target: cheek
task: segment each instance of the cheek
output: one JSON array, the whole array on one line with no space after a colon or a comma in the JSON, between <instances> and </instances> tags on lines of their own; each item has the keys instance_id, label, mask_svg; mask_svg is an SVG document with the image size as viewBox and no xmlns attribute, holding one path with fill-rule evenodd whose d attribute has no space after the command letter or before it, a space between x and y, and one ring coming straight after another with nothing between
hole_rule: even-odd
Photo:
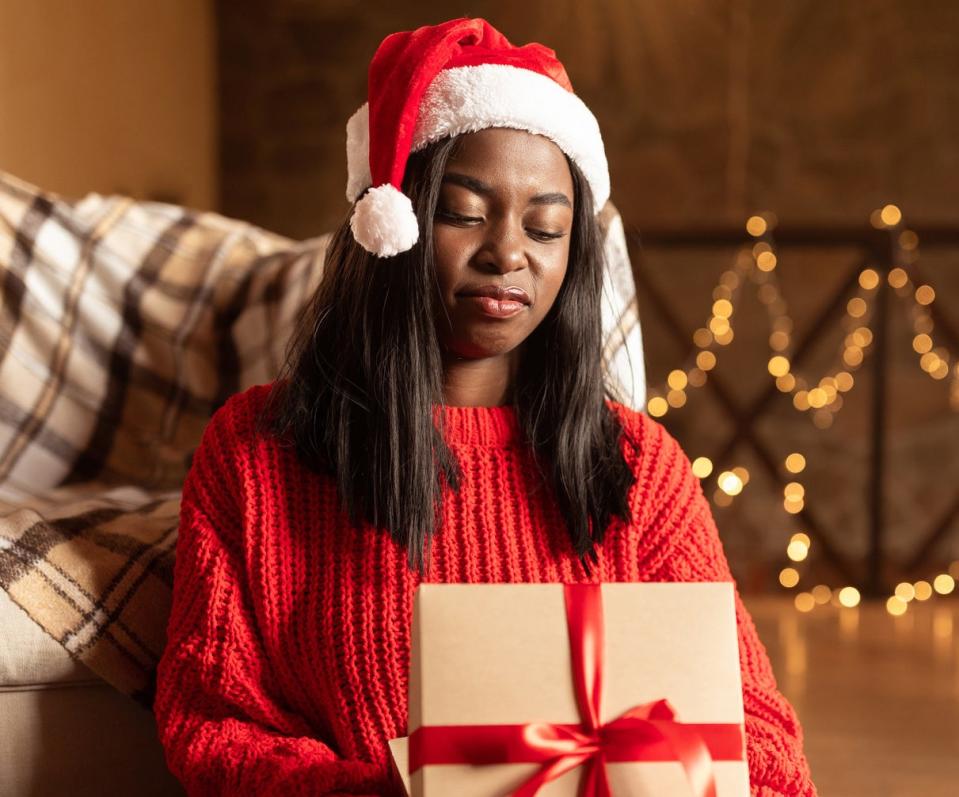
<instances>
[{"instance_id":1,"label":"cheek","mask_svg":"<svg viewBox=\"0 0 959 797\"><path fill-rule=\"evenodd\" d=\"M543 298L547 299L551 306L560 290L568 272L568 244L563 251L543 262L543 276L541 282L543 289Z\"/></svg>"},{"instance_id":2,"label":"cheek","mask_svg":"<svg viewBox=\"0 0 959 797\"><path fill-rule=\"evenodd\" d=\"M437 279L445 296L451 290L469 257L467 248L464 241L458 239L456 235L452 235L446 230L440 231L436 230L433 235L434 262Z\"/></svg>"}]
</instances>

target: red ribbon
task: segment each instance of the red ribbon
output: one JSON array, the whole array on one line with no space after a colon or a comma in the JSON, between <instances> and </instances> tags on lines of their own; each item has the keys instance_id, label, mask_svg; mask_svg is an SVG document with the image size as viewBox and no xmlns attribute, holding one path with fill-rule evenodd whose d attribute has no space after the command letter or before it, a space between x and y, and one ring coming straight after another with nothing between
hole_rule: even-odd
<instances>
[{"instance_id":1,"label":"red ribbon","mask_svg":"<svg viewBox=\"0 0 959 797\"><path fill-rule=\"evenodd\" d=\"M611 797L605 764L609 762L680 761L695 797L716 797L713 760L744 760L744 740L742 724L696 724L676 722L674 710L666 698L636 706L606 724L600 723L601 712L604 630L600 584L565 584L564 591L575 694L582 722L578 724L535 722L516 725L452 726L424 726L411 733L409 741L409 770L411 774L426 764L463 764L541 763L542 767L513 792L511 797L533 797L543 785L580 766L586 766L580 792L581 797Z\"/></svg>"}]
</instances>

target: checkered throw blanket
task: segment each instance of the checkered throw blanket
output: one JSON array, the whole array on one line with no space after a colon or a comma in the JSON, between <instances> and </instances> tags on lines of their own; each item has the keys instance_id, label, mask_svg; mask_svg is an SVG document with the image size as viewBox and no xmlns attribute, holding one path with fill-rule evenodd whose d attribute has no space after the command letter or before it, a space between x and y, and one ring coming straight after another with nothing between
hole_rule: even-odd
<instances>
[{"instance_id":1,"label":"checkered throw blanket","mask_svg":"<svg viewBox=\"0 0 959 797\"><path fill-rule=\"evenodd\" d=\"M170 601L181 485L206 422L231 394L275 379L299 313L320 281L328 236L295 242L238 220L168 204L92 194L73 202L0 171L0 588L67 651L121 691L151 705L155 667L163 648ZM609 205L602 216L608 262L604 288L603 317L609 385L622 402L641 408L645 400L645 377L633 282L620 215Z\"/></svg>"}]
</instances>

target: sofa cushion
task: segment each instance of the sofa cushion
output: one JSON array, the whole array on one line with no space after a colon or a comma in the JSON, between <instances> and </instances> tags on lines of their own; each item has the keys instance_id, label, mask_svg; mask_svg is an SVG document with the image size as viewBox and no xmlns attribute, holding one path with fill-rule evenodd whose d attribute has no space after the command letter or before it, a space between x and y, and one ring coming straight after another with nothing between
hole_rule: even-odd
<instances>
[{"instance_id":1,"label":"sofa cushion","mask_svg":"<svg viewBox=\"0 0 959 797\"><path fill-rule=\"evenodd\" d=\"M237 220L164 203L137 202L128 197L91 194L74 203L0 171L0 283L3 287L0 320L0 483L27 491L94 479L161 489L179 487L206 421L230 394L271 379L297 314L321 274L327 236L298 243Z\"/></svg>"}]
</instances>

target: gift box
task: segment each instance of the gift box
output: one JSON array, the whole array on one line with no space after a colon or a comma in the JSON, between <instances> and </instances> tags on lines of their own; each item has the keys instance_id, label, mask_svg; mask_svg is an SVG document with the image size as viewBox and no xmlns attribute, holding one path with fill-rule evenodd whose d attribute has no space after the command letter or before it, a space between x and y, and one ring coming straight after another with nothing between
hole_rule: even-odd
<instances>
[{"instance_id":1,"label":"gift box","mask_svg":"<svg viewBox=\"0 0 959 797\"><path fill-rule=\"evenodd\" d=\"M605 797L609 795L693 795L697 797L750 797L733 583L669 583L539 584L420 584L414 600L409 689L409 736L389 741L394 760L412 797L514 795L518 797Z\"/></svg>"}]
</instances>

